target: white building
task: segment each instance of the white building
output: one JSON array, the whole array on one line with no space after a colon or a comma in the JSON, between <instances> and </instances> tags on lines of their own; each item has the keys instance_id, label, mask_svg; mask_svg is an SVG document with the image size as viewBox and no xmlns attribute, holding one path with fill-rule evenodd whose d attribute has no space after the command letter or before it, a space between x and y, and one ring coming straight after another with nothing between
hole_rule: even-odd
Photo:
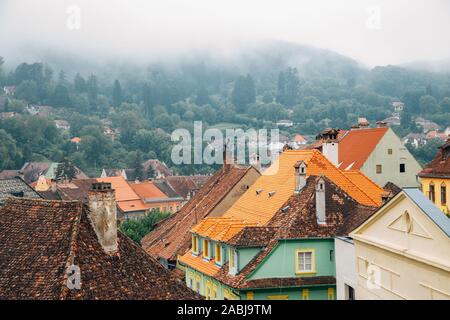
<instances>
[{"instance_id":1,"label":"white building","mask_svg":"<svg viewBox=\"0 0 450 320\"><path fill-rule=\"evenodd\" d=\"M337 300L355 300L356 295L355 290L357 287L357 279L355 251L353 240L349 237L337 237L335 240L336 278L336 282Z\"/></svg>"}]
</instances>

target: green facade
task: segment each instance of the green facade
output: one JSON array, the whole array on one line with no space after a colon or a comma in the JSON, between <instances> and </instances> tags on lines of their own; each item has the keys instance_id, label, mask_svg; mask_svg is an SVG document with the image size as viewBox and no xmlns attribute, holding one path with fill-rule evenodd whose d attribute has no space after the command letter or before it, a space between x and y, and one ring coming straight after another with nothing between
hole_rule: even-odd
<instances>
[{"instance_id":1,"label":"green facade","mask_svg":"<svg viewBox=\"0 0 450 320\"><path fill-rule=\"evenodd\" d=\"M311 238L307 239L287 240L280 241L271 252L257 267L252 273L248 275L248 279L279 278L284 278L318 276L335 276L334 239L330 238ZM335 299L335 285L318 285L295 287L255 288L244 290L234 289L186 265L185 273L187 285L209 299L238 299L245 300L252 299L256 300L277 299L302 300L324 300ZM298 250L314 250L314 257L315 272L308 274L296 274L296 256ZM234 248L237 253L237 260L238 272L244 268L263 248ZM229 261L229 246L222 243L222 263ZM200 253L203 249L203 239L199 237L198 247ZM211 249L215 248L215 242L210 241L208 245ZM215 250L210 250L210 257L214 258Z\"/></svg>"}]
</instances>

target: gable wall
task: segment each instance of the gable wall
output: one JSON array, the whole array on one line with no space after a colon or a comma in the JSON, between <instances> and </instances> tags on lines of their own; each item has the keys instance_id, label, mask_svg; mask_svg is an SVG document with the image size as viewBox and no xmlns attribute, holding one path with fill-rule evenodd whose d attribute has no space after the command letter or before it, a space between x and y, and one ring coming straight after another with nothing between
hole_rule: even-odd
<instances>
[{"instance_id":1,"label":"gable wall","mask_svg":"<svg viewBox=\"0 0 450 320\"><path fill-rule=\"evenodd\" d=\"M390 128L382 138L376 147L370 155L360 170L372 180L380 186L384 186L387 182L391 181L400 187L414 187L418 186L416 176L421 169L420 165L413 157L394 132ZM376 164L382 164L382 173L377 175L376 171ZM405 163L406 167L406 172L400 174L400 163ZM388 155L388 149L392 149L392 154Z\"/></svg>"}]
</instances>

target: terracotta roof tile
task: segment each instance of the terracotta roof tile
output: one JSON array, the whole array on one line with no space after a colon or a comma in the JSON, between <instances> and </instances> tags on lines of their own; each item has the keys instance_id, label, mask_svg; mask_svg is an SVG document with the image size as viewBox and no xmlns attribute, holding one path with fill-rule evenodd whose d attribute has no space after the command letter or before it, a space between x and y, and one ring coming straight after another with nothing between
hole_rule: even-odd
<instances>
[{"instance_id":1,"label":"terracotta roof tile","mask_svg":"<svg viewBox=\"0 0 450 320\"><path fill-rule=\"evenodd\" d=\"M88 216L88 210L78 201L57 201L10 198L0 210L0 283L0 299L197 299L201 297L188 288L179 280L125 236L118 232L118 251L108 255L99 243ZM81 275L81 290L69 290L66 285L66 267L72 263L80 267Z\"/></svg>"},{"instance_id":2,"label":"terracotta roof tile","mask_svg":"<svg viewBox=\"0 0 450 320\"><path fill-rule=\"evenodd\" d=\"M191 243L191 236L190 229L196 224L204 218L208 216L215 207L233 188L244 176L251 167L242 167L234 166L226 170L221 169L217 171L195 195L191 200L187 203L176 213L157 224L154 230L142 239L142 247L150 254L157 257L174 261L177 257L189 250Z\"/></svg>"},{"instance_id":3,"label":"terracotta roof tile","mask_svg":"<svg viewBox=\"0 0 450 320\"><path fill-rule=\"evenodd\" d=\"M354 170L359 170L373 151L381 139L388 130L390 128L384 127L382 128L368 128L351 130L346 134L343 137L339 142L338 160L340 164L339 169L345 170L348 168Z\"/></svg>"},{"instance_id":4,"label":"terracotta roof tile","mask_svg":"<svg viewBox=\"0 0 450 320\"><path fill-rule=\"evenodd\" d=\"M446 143L439 147L438 151L435 156L433 160L427 164L423 170L419 173L419 177L450 177L450 143L448 140Z\"/></svg>"}]
</instances>

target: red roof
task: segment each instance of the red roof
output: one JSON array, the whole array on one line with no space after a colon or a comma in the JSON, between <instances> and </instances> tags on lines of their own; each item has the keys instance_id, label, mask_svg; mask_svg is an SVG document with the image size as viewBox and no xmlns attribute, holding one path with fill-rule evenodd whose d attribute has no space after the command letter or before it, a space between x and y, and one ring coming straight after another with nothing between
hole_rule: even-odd
<instances>
[{"instance_id":1,"label":"red roof","mask_svg":"<svg viewBox=\"0 0 450 320\"><path fill-rule=\"evenodd\" d=\"M350 169L355 170L359 170L373 151L381 139L388 130L390 128L385 127L381 128L377 128L357 129L349 131L342 139L339 143L339 150L338 154L340 166L338 167L342 170Z\"/></svg>"}]
</instances>

